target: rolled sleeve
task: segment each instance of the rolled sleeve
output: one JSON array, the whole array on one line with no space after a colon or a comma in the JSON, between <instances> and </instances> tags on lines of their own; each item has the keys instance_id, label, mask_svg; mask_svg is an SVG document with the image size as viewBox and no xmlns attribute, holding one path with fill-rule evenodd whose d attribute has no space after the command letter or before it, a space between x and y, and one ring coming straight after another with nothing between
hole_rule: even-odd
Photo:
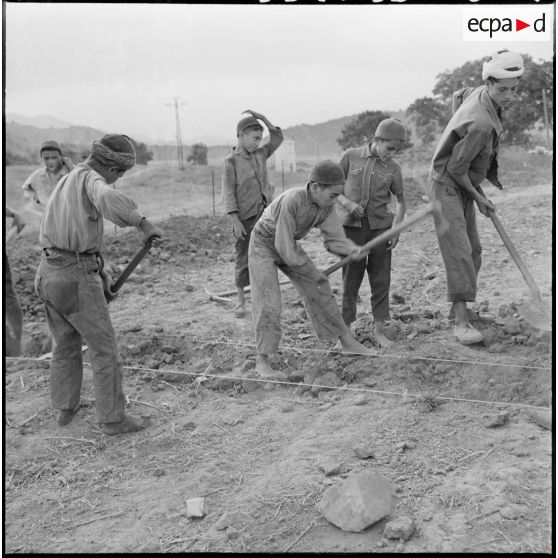
<instances>
[{"instance_id":1,"label":"rolled sleeve","mask_svg":"<svg viewBox=\"0 0 558 558\"><path fill-rule=\"evenodd\" d=\"M462 175L467 173L474 158L477 157L491 140L491 134L483 129L475 128L471 128L454 146L450 157L447 164L447 170L452 175Z\"/></svg>"},{"instance_id":2,"label":"rolled sleeve","mask_svg":"<svg viewBox=\"0 0 558 558\"><path fill-rule=\"evenodd\" d=\"M296 241L294 237L296 228L295 209L286 199L286 203L282 205L276 220L275 242L274 243L276 250L284 262L289 266L294 267L303 265L309 261L309 257L301 250L297 248Z\"/></svg>"},{"instance_id":3,"label":"rolled sleeve","mask_svg":"<svg viewBox=\"0 0 558 558\"><path fill-rule=\"evenodd\" d=\"M346 237L341 223L335 213L331 213L318 227L323 236L324 245L327 251L335 254L344 256L348 254L357 247L351 240Z\"/></svg>"},{"instance_id":4,"label":"rolled sleeve","mask_svg":"<svg viewBox=\"0 0 558 558\"><path fill-rule=\"evenodd\" d=\"M282 131L280 127L272 127L274 128L269 128L269 132L270 136L269 141L265 146L266 152L266 158L269 158L277 149L283 141L283 135Z\"/></svg>"},{"instance_id":5,"label":"rolled sleeve","mask_svg":"<svg viewBox=\"0 0 558 558\"><path fill-rule=\"evenodd\" d=\"M238 205L236 197L236 173L233 164L229 161L225 159L224 165L222 182L225 207L226 213L238 212Z\"/></svg>"},{"instance_id":6,"label":"rolled sleeve","mask_svg":"<svg viewBox=\"0 0 558 558\"><path fill-rule=\"evenodd\" d=\"M86 192L91 202L102 216L120 227L131 226L139 226L142 216L137 210L137 204L125 194L115 189L111 188L100 180L89 180L86 186Z\"/></svg>"}]
</instances>

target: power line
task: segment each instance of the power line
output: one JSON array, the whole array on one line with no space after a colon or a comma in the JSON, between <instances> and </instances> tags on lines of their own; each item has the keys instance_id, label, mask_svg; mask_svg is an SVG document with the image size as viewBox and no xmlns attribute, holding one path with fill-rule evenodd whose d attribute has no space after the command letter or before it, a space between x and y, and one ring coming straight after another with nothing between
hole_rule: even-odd
<instances>
[{"instance_id":1,"label":"power line","mask_svg":"<svg viewBox=\"0 0 558 558\"><path fill-rule=\"evenodd\" d=\"M184 156L182 140L181 135L181 131L179 113L179 105L184 105L188 104L184 102L178 103L178 97L174 97L173 103L166 103L166 106L174 106L175 110L176 136L178 169L184 170Z\"/></svg>"}]
</instances>

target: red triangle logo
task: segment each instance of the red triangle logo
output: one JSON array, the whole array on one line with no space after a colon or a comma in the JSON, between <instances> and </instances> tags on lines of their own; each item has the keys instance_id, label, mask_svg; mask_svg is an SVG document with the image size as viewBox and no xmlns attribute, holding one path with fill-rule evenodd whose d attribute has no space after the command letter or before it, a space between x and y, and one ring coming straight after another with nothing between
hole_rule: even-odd
<instances>
[{"instance_id":1,"label":"red triangle logo","mask_svg":"<svg viewBox=\"0 0 558 558\"><path fill-rule=\"evenodd\" d=\"M530 24L526 23L523 21L519 19L516 19L516 31L519 31L526 28L530 26Z\"/></svg>"}]
</instances>

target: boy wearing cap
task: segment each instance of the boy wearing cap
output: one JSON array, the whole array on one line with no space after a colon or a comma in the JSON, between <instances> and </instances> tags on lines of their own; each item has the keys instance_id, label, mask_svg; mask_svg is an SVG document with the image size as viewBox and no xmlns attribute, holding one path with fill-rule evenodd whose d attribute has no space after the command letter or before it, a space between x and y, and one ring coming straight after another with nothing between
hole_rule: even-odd
<instances>
[{"instance_id":1,"label":"boy wearing cap","mask_svg":"<svg viewBox=\"0 0 558 558\"><path fill-rule=\"evenodd\" d=\"M250 115L238 121L237 130L238 146L224 159L223 183L225 210L229 217L235 242L235 280L238 296L238 304L235 310L235 315L242 318L245 314L245 301L244 288L250 284L248 264L248 249L252 230L264 209L271 202L272 196L271 187L268 179L267 160L282 143L283 137L281 129L275 126L263 115L252 110L245 110ZM260 120L267 126L270 136L269 142L259 147L262 138L263 128L259 121Z\"/></svg>"},{"instance_id":2,"label":"boy wearing cap","mask_svg":"<svg viewBox=\"0 0 558 558\"><path fill-rule=\"evenodd\" d=\"M483 334L471 325L467 303L476 301L477 278L481 265L481 246L476 223L475 204L485 217L496 208L486 197L480 185L486 179L498 188L503 189L497 174L498 165L497 160L499 140L503 131L501 120L502 112L512 100L518 87L519 79L524 72L523 60L521 54L508 51L500 51L483 65L482 77L486 84L476 88L469 87L456 92L453 98L453 114L440 139L432 160L429 176L429 184L433 198L440 201L442 212L449 224L449 230L443 235L435 219L437 237L446 271L447 291L447 300L452 303L449 319L455 321L454 335L461 344L467 345L482 342Z\"/></svg>"},{"instance_id":3,"label":"boy wearing cap","mask_svg":"<svg viewBox=\"0 0 558 558\"><path fill-rule=\"evenodd\" d=\"M82 337L86 341L89 349L93 372L97 417L104 433L110 435L136 431L143 428L141 419L125 414L125 400L122 388L122 366L99 271L99 257L103 244L103 217L122 227L129 226L138 227L147 238L155 235L157 244L164 234L138 212L136 203L122 192L110 187L129 169L135 165L135 149L129 137L110 133L92 143L91 152L85 162L79 164L58 182L47 203L40 228L39 241L43 249L35 283L35 291L45 304L47 322L53 338L53 345L50 375L51 400L54 407L60 410L58 424L62 426L69 424L79 407L83 371L82 354Z\"/></svg>"},{"instance_id":4,"label":"boy wearing cap","mask_svg":"<svg viewBox=\"0 0 558 558\"><path fill-rule=\"evenodd\" d=\"M56 141L48 140L41 145L40 154L42 160L45 166L33 172L27 179L22 186L24 193L24 197L30 201L30 209L35 213L42 215L48 199L59 180L73 169L74 165L70 158L63 156L60 146Z\"/></svg>"},{"instance_id":5,"label":"boy wearing cap","mask_svg":"<svg viewBox=\"0 0 558 558\"><path fill-rule=\"evenodd\" d=\"M392 158L404 147L407 140L406 128L400 120L389 118L380 122L372 141L365 146L346 150L341 157L340 164L343 170L345 181L343 193L339 198L338 210L347 236L358 245L363 245L402 221L406 212L401 168ZM396 330L390 323L389 294L391 275L391 252L398 242L398 236L370 251L366 259L349 263L343 267L343 286L342 315L348 326L355 321L358 292L366 270L371 290L371 305L374 322L374 336L382 347L392 345ZM397 210L395 217L387 207L393 196L397 198Z\"/></svg>"},{"instance_id":6,"label":"boy wearing cap","mask_svg":"<svg viewBox=\"0 0 558 558\"><path fill-rule=\"evenodd\" d=\"M270 378L276 375L269 362L269 355L277 351L281 337L280 317L281 313L281 297L277 269L281 270L292 282L300 295L317 336L322 340L339 339L344 353L375 354L355 340L345 324L332 294L327 276L317 268L298 243L314 226L321 231L326 249L332 253L344 256L350 254L355 260L363 257L362 250L346 237L334 210L334 203L343 190L344 175L340 166L333 161L325 160L317 163L310 173L310 179L306 186L289 189L277 197L264 211L254 228L250 240L248 256L250 276L252 280L252 309L257 351L256 371L261 377Z\"/></svg>"}]
</instances>

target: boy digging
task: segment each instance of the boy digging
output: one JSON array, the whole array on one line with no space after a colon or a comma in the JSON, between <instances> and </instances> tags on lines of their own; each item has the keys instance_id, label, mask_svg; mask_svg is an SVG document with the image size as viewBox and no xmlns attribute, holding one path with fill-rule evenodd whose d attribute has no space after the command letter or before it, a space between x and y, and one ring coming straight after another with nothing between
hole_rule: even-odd
<instances>
[{"instance_id":1,"label":"boy digging","mask_svg":"<svg viewBox=\"0 0 558 558\"><path fill-rule=\"evenodd\" d=\"M500 51L483 64L482 75L485 84L476 88L468 87L454 93L453 104L453 114L440 139L433 157L429 174L429 183L433 198L440 201L443 214L449 223L449 231L443 235L439 229L440 223L435 220L438 241L446 272L447 300L452 303L448 318L455 320L453 334L459 343L469 345L483 341L483 334L470 324L471 315L466 303L476 301L478 274L480 270L482 249L477 229L475 204L486 218L495 207L482 190L481 183L486 179L497 188L503 189L498 177L498 158L499 141L503 131L501 119L503 111L514 98L524 67L521 54L508 51Z\"/></svg>"},{"instance_id":2,"label":"boy digging","mask_svg":"<svg viewBox=\"0 0 558 558\"><path fill-rule=\"evenodd\" d=\"M277 270L281 270L292 282L300 295L317 336L323 340L339 339L345 354L376 354L355 340L345 324L332 294L327 276L317 268L297 242L306 236L313 227L320 229L327 250L340 256L351 255L355 260L365 257L361 249L345 236L340 222L335 214L334 203L343 190L344 177L342 168L331 160L317 162L310 174L310 180L305 187L292 188L278 196L265 210L255 226L250 241L248 257L250 276L252 280L252 309L257 349L256 371L263 379L277 376L269 361L269 355L277 351L281 337L280 317L281 313L281 296Z\"/></svg>"},{"instance_id":3,"label":"boy digging","mask_svg":"<svg viewBox=\"0 0 558 558\"><path fill-rule=\"evenodd\" d=\"M245 110L250 116L241 119L237 125L238 146L224 160L223 185L225 200L225 209L230 221L235 241L235 280L238 296L238 303L235 309L235 317L245 317L245 297L244 288L251 284L248 266L248 249L252 230L264 209L271 201L272 194L267 171L267 160L281 144L283 140L281 129L275 126L263 115L251 110ZM263 128L259 121L260 120L267 126L270 136L269 142L262 146L258 146L262 140Z\"/></svg>"},{"instance_id":4,"label":"boy digging","mask_svg":"<svg viewBox=\"0 0 558 558\"><path fill-rule=\"evenodd\" d=\"M82 354L82 337L87 343L91 356L97 415L102 431L108 435L137 431L144 427L141 419L125 414L125 399L122 387L122 366L99 271L99 253L103 246L103 217L118 225L138 227L147 238L155 235L158 244L164 233L139 213L135 202L123 193L110 187L135 164L135 149L129 137L110 133L92 144L91 153L85 162L79 164L57 184L47 203L40 229L39 241L43 249L35 283L36 294L43 300L48 324L53 340L50 380L52 406L60 410L57 424L64 426L72 420L79 407L83 371Z\"/></svg>"},{"instance_id":5,"label":"boy digging","mask_svg":"<svg viewBox=\"0 0 558 558\"><path fill-rule=\"evenodd\" d=\"M344 173L345 181L343 193L339 198L338 210L343 223L346 236L358 245L363 245L402 221L406 210L400 165L391 158L402 150L407 140L406 128L400 120L389 118L379 123L372 142L362 147L348 149L343 153L340 163ZM391 254L398 242L398 236L389 241L372 250L365 259L348 263L342 270L343 284L342 315L347 327L355 321L358 292L366 269L371 291L371 307L374 320L374 338L383 347L392 345L396 330L390 323L389 294L391 275ZM395 216L386 208L393 194L397 199L397 211Z\"/></svg>"}]
</instances>

